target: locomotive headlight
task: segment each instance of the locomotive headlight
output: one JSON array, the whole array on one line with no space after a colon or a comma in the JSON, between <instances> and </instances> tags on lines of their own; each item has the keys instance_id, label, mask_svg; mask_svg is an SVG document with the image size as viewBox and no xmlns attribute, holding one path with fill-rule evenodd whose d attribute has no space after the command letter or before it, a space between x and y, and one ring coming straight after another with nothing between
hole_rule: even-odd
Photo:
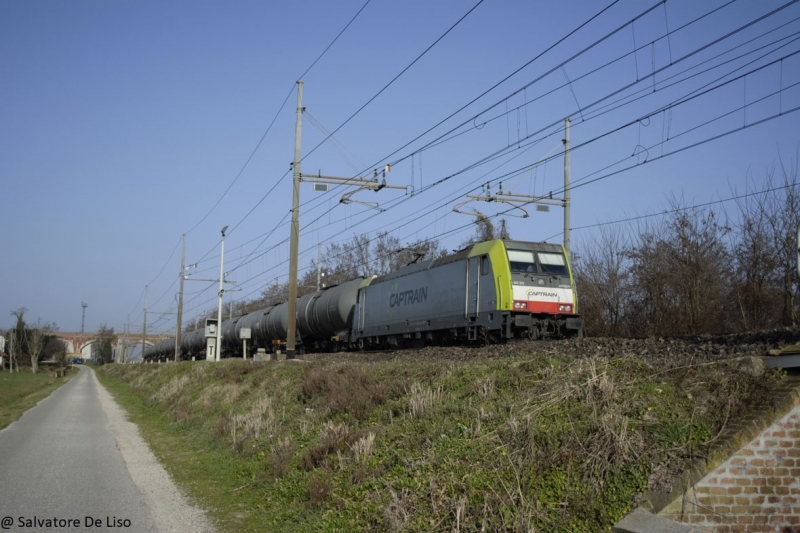
<instances>
[{"instance_id":1,"label":"locomotive headlight","mask_svg":"<svg viewBox=\"0 0 800 533\"><path fill-rule=\"evenodd\" d=\"M514 302L514 308L517 309L522 310L527 309L527 302L521 302L518 301Z\"/></svg>"},{"instance_id":2,"label":"locomotive headlight","mask_svg":"<svg viewBox=\"0 0 800 533\"><path fill-rule=\"evenodd\" d=\"M559 307L559 312L563 312L570 313L572 312L572 305L570 304L560 304Z\"/></svg>"}]
</instances>

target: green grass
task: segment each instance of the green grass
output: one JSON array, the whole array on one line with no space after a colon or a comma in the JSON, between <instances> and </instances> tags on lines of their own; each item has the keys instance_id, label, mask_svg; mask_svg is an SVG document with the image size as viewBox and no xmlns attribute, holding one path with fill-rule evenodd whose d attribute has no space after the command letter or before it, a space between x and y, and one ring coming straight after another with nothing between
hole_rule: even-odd
<instances>
[{"instance_id":1,"label":"green grass","mask_svg":"<svg viewBox=\"0 0 800 533\"><path fill-rule=\"evenodd\" d=\"M11 373L6 371L0 372L0 429L4 428L21 417L24 412L34 406L71 378L77 370L73 370L62 378L53 378L47 369L34 374L29 371Z\"/></svg>"},{"instance_id":2,"label":"green grass","mask_svg":"<svg viewBox=\"0 0 800 533\"><path fill-rule=\"evenodd\" d=\"M764 401L782 378L778 372L752 376L735 358L701 362L675 357L650 363L631 355L611 358L539 355L535 344L523 344L502 357L458 361L409 357L369 362L359 360L265 363L234 361L147 365L106 365L97 374L127 411L168 471L214 518L222 531L528 531L603 531L623 517L655 479L701 453L730 417Z\"/></svg>"}]
</instances>

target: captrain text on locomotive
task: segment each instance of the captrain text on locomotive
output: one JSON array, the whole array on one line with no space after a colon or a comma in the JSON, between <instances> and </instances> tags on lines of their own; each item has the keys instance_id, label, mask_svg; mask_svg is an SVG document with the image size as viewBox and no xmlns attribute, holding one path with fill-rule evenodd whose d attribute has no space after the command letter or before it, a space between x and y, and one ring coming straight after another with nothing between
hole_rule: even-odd
<instances>
[{"instance_id":1,"label":"captrain text on locomotive","mask_svg":"<svg viewBox=\"0 0 800 533\"><path fill-rule=\"evenodd\" d=\"M493 240L477 243L446 257L420 261L383 276L359 278L300 297L297 301L297 348L299 352L416 347L436 345L502 342L510 339L582 336L583 326L577 311L577 296L569 262L561 245L507 240ZM222 325L222 357L242 357L243 343L239 333L249 328L248 357L261 348L270 354L285 344L288 327L288 301L224 321ZM204 329L198 329L181 336L181 359L205 358L206 342ZM175 356L174 336L145 349L145 360L168 360Z\"/></svg>"}]
</instances>

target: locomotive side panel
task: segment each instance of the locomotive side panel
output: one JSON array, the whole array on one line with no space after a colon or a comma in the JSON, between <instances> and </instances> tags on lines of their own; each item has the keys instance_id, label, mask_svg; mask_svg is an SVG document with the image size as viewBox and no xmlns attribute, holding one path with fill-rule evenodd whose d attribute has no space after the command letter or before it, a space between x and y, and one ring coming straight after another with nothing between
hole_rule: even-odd
<instances>
[{"instance_id":1,"label":"locomotive side panel","mask_svg":"<svg viewBox=\"0 0 800 533\"><path fill-rule=\"evenodd\" d=\"M452 263L438 268L420 271L410 275L379 282L375 282L361 291L364 321L363 336L379 336L399 333L408 328L412 331L426 330L430 328L429 320L446 321L455 319L453 309L463 309L464 303L463 291L465 280L465 272L463 263Z\"/></svg>"},{"instance_id":2,"label":"locomotive side panel","mask_svg":"<svg viewBox=\"0 0 800 533\"><path fill-rule=\"evenodd\" d=\"M468 257L422 270L417 270L407 275L391 276L384 280L377 280L360 291L354 312L353 338L374 337L460 328L481 325L491 327L491 322L499 322L500 318L497 312L497 296L490 260L485 256Z\"/></svg>"}]
</instances>

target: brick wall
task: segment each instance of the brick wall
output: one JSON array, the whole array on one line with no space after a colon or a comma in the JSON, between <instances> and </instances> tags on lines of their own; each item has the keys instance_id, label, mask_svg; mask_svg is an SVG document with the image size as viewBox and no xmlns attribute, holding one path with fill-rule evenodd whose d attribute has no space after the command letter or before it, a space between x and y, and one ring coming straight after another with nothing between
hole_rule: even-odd
<instances>
[{"instance_id":1,"label":"brick wall","mask_svg":"<svg viewBox=\"0 0 800 533\"><path fill-rule=\"evenodd\" d=\"M667 518L691 524L716 533L761 532L800 533L800 399L795 396L793 408L779 420L760 432L756 437L703 478L676 500L662 510L659 514Z\"/></svg>"}]
</instances>

